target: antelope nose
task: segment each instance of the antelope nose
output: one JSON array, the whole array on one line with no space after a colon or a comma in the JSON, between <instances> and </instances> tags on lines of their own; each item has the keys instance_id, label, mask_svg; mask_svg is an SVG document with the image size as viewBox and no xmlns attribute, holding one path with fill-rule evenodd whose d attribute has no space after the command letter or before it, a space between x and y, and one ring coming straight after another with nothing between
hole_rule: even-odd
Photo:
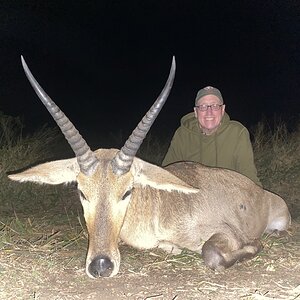
<instances>
[{"instance_id":1,"label":"antelope nose","mask_svg":"<svg viewBox=\"0 0 300 300\"><path fill-rule=\"evenodd\" d=\"M98 256L93 259L88 268L88 270L91 276L95 277L93 278L102 277L109 277L111 274L113 270L114 266L113 262L106 256Z\"/></svg>"}]
</instances>

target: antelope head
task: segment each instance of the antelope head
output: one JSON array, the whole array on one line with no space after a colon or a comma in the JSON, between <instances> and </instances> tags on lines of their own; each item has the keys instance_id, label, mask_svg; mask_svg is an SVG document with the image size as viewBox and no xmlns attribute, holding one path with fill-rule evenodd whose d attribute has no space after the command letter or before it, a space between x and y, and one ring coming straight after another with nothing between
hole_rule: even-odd
<instances>
[{"instance_id":1,"label":"antelope head","mask_svg":"<svg viewBox=\"0 0 300 300\"><path fill-rule=\"evenodd\" d=\"M78 189L89 236L89 244L86 262L86 273L92 278L113 276L119 272L120 256L118 245L118 238L134 188L135 184L150 185L155 185L155 188L168 189L179 189L187 190L191 189L176 177L158 167L151 165L165 172L166 178L160 188L153 178L158 175L153 170L145 176L141 171L141 160L134 158L142 142L165 102L171 90L175 74L175 59L173 59L169 76L161 93L120 150L112 149L99 149L93 152L68 118L47 94L35 79L22 56L21 58L23 67L28 79L36 93L58 125L75 154L75 158L44 163L17 174L9 175L10 179L18 181L30 181L39 183L54 184L77 182ZM144 162L143 167L148 163Z\"/></svg>"}]
</instances>

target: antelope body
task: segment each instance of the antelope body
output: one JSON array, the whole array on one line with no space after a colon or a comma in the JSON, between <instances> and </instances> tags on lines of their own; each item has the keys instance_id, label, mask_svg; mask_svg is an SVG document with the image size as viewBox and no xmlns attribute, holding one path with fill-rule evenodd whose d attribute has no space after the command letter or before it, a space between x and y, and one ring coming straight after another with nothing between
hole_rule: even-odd
<instances>
[{"instance_id":1,"label":"antelope body","mask_svg":"<svg viewBox=\"0 0 300 300\"><path fill-rule=\"evenodd\" d=\"M144 249L159 247L169 252L176 253L184 248L201 253L205 263L209 268L218 270L230 267L236 262L253 257L261 250L260 238L264 232L284 231L289 227L291 219L287 206L282 198L262 188L243 175L226 169L206 167L198 163L186 162L175 163L164 168L146 162L134 156L166 100L171 89L175 73L175 60L173 60L169 77L163 91L129 138L121 150L113 149L99 149L93 152L69 120L38 84L22 57L22 62L26 75L34 89L61 129L77 157L69 159L49 162L9 176L10 179L18 181L31 181L39 183L54 184L77 182L80 198L89 235L89 243L86 261L86 272L91 278L115 276L118 272L120 264L120 255L118 247L119 238L133 247Z\"/></svg>"}]
</instances>

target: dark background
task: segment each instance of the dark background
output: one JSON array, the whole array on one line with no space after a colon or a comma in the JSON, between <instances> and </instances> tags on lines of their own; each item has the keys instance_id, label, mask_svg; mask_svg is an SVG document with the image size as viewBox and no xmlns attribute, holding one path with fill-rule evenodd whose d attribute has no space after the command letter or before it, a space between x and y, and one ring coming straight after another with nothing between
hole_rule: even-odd
<instances>
[{"instance_id":1,"label":"dark background","mask_svg":"<svg viewBox=\"0 0 300 300\"><path fill-rule=\"evenodd\" d=\"M133 129L161 91L169 72L172 56L176 55L177 71L174 86L167 103L156 121L153 132L169 135L175 131L182 116L192 110L197 90L207 85L213 85L220 89L226 104L226 108L231 117L243 123L250 128L264 117L271 122L275 115L288 123L291 128L299 121L300 81L300 1L274 1L215 1L211 0L183 1L105 1L0 1L0 110L9 115L22 116L28 129L33 129L45 123L54 124L50 116L33 92L21 68L20 58L22 54L34 75L43 87L75 124L84 136L94 132L100 135L121 130L126 133Z\"/></svg>"}]
</instances>

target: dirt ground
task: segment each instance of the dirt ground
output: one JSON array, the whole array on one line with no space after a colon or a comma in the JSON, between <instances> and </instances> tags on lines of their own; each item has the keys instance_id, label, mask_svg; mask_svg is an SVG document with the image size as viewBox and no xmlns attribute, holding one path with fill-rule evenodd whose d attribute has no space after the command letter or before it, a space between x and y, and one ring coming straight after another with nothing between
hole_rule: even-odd
<instances>
[{"instance_id":1,"label":"dirt ground","mask_svg":"<svg viewBox=\"0 0 300 300\"><path fill-rule=\"evenodd\" d=\"M0 253L0 299L138 299L230 299L300 299L300 221L294 221L289 235L281 238L267 237L263 239L264 249L258 256L250 261L236 264L231 268L221 273L213 272L205 267L201 258L194 253L186 252L178 256L170 256L156 249L152 251L138 251L125 245L119 245L122 258L120 271L118 275L112 278L90 279L85 273L84 268L87 240L82 231L66 242L66 230L74 229L74 225L70 224L65 230L63 226L47 225L47 219L43 219L44 225L33 231L30 237L19 232L15 234L13 245L7 244ZM10 242L14 234L13 230L10 237ZM29 224L34 221L28 219Z\"/></svg>"}]
</instances>

